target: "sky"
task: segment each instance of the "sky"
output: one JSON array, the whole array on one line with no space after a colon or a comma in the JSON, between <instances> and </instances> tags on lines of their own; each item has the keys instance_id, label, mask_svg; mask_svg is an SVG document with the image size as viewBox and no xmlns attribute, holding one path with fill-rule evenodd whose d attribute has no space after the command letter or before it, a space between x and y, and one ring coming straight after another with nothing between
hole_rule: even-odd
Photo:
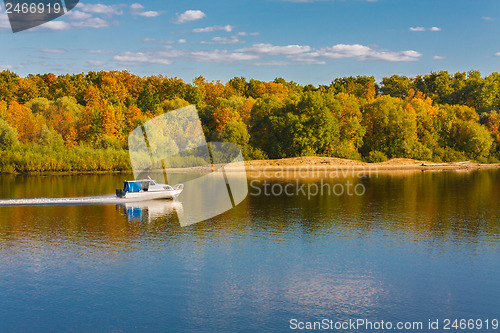
<instances>
[{"instance_id":1,"label":"sky","mask_svg":"<svg viewBox=\"0 0 500 333\"><path fill-rule=\"evenodd\" d=\"M279 77L302 84L328 84L337 77L362 75L374 76L378 81L393 74L413 76L447 69L450 73L479 70L484 76L500 70L500 0L261 0L135 1L111 0L107 1L82 1L72 10L55 20L29 30L13 34L3 5L0 14L0 70L8 69L22 75L52 73L59 74L106 70L127 70L141 76L160 74L180 78L188 82L201 75L210 80L226 81L239 76L267 81Z\"/></svg>"}]
</instances>

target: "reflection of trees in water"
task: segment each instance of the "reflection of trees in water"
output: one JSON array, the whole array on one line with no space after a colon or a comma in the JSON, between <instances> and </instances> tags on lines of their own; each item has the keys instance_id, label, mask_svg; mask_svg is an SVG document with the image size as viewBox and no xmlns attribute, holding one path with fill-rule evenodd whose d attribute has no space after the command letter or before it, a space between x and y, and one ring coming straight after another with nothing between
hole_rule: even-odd
<instances>
[{"instance_id":1,"label":"reflection of trees in water","mask_svg":"<svg viewBox=\"0 0 500 333\"><path fill-rule=\"evenodd\" d=\"M122 188L122 182L133 177L128 174L107 174L101 175L97 174L81 175L46 175L42 176L38 175L0 175L0 185L2 189L0 193L0 197L12 199L17 198L61 197L94 196L101 196L115 193L115 188Z\"/></svg>"},{"instance_id":2,"label":"reflection of trees in water","mask_svg":"<svg viewBox=\"0 0 500 333\"><path fill-rule=\"evenodd\" d=\"M279 241L291 237L298 237L308 241L329 238L331 234L346 235L350 237L393 236L411 240L421 239L439 242L474 242L484 235L497 235L500 231L500 173L497 169L467 172L437 172L387 173L371 178L348 178L353 184L362 182L367 192L362 196L342 196L328 195L307 197L302 195L286 196L250 196L234 209L206 221L181 229L175 212L168 209L157 211L144 208L144 214L138 219L130 219L122 207L111 205L26 207L0 207L0 243L2 247L15 247L21 244L41 242L51 243L61 246L69 244L101 248L111 252L122 251L133 248L135 243L146 243L167 245L186 241L193 242L201 247L211 242L226 242L235 237L253 237L257 234L266 240ZM117 180L124 176L82 176L77 178L65 177L0 177L1 184L18 197L29 192L26 187L32 188L35 193L43 193L43 189L53 186L49 193L60 194L70 184L76 187L81 181L81 186L74 190L74 195L116 187ZM320 184L319 178L299 179L300 184ZM322 179L330 184L345 183L345 179ZM293 180L260 179L285 185Z\"/></svg>"},{"instance_id":3,"label":"reflection of trees in water","mask_svg":"<svg viewBox=\"0 0 500 333\"><path fill-rule=\"evenodd\" d=\"M333 195L313 196L309 201L306 195L277 197L269 196L251 197L252 206L256 206L268 218L267 222L275 221L280 224L285 223L289 229L301 228L304 233L314 238L323 235L325 230L336 232L335 228L342 227L342 233L361 234L368 234L376 232L394 234L395 232L427 238L445 238L449 236L465 239L478 236L482 233L497 234L500 230L500 209L498 205L500 194L500 173L496 170L486 170L467 172L439 172L383 173L376 177L359 179L351 178L351 183L363 183L367 192L362 196ZM322 185L319 179L304 179L302 183ZM345 183L345 179L332 179L330 184Z\"/></svg>"}]
</instances>

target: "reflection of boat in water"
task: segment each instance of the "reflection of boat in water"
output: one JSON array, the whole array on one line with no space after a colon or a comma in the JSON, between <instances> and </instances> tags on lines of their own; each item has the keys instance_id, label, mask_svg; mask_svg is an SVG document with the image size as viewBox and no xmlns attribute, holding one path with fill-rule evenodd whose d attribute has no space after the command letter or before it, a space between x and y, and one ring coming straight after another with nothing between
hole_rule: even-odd
<instances>
[{"instance_id":1,"label":"reflection of boat in water","mask_svg":"<svg viewBox=\"0 0 500 333\"><path fill-rule=\"evenodd\" d=\"M133 199L133 201L137 201L161 199L174 199L181 193L183 189L183 185L179 184L173 187L169 185L165 184L160 184L150 178L145 180L128 181L124 181L124 186L123 190L119 189L116 190L116 195L118 198Z\"/></svg>"},{"instance_id":2,"label":"reflection of boat in water","mask_svg":"<svg viewBox=\"0 0 500 333\"><path fill-rule=\"evenodd\" d=\"M128 202L120 205L124 210L125 213L130 221L142 221L144 216L150 222L154 219L169 216L176 213L179 214L183 212L183 206L181 202L175 201L150 200L148 201L132 202Z\"/></svg>"}]
</instances>

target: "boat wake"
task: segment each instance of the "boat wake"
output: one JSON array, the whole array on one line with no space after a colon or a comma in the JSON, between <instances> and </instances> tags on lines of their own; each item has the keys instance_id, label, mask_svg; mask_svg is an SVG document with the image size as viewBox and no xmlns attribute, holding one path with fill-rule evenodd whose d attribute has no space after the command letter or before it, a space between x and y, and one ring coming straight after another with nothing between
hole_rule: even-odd
<instances>
[{"instance_id":1,"label":"boat wake","mask_svg":"<svg viewBox=\"0 0 500 333\"><path fill-rule=\"evenodd\" d=\"M115 204L119 204L131 202L135 200L129 200L121 198L118 198L114 195L107 196L83 197L57 198L37 198L15 199L0 199L0 207L19 206L40 206L63 205L82 205Z\"/></svg>"}]
</instances>

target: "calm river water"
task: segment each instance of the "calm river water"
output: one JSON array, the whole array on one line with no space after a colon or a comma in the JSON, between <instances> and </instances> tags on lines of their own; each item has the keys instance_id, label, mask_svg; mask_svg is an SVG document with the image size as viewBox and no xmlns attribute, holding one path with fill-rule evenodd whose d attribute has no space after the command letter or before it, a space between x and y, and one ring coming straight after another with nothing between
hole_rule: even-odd
<instances>
[{"instance_id":1,"label":"calm river water","mask_svg":"<svg viewBox=\"0 0 500 333\"><path fill-rule=\"evenodd\" d=\"M500 320L500 171L382 173L377 177L340 179L322 178L261 178L251 183L250 195L234 209L209 220L182 228L176 216L183 203L163 202L133 206L103 205L0 207L0 332L74 331L79 332L183 332L286 331L298 322L364 320L392 322L423 322L423 329L406 331L427 332L428 321L438 319L441 332L446 319ZM128 175L78 176L0 176L0 198L99 196L112 193ZM309 195L297 190L301 184L334 185L348 180L364 186L363 195ZM288 184L291 195L266 195L265 189L275 185L274 192ZM487 332L484 326L471 332Z\"/></svg>"}]
</instances>

